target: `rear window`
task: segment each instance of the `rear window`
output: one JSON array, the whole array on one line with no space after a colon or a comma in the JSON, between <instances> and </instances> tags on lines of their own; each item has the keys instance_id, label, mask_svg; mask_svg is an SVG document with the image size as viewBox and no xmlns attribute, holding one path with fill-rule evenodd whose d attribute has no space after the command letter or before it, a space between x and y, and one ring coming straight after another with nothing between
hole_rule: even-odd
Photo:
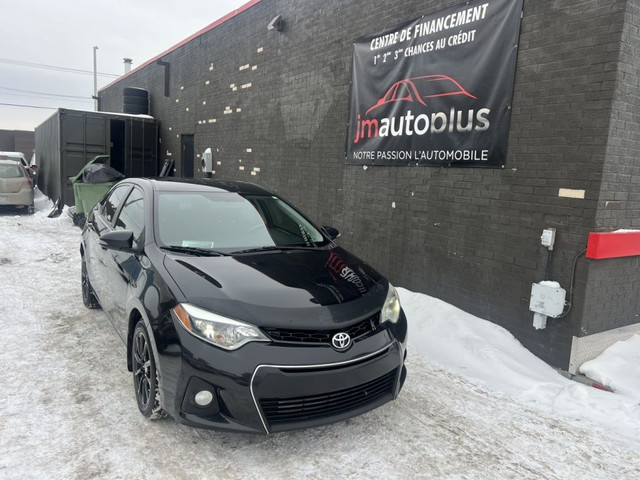
<instances>
[{"instance_id":1,"label":"rear window","mask_svg":"<svg viewBox=\"0 0 640 480\"><path fill-rule=\"evenodd\" d=\"M17 178L24 177L24 174L21 168L17 165L0 165L0 178Z\"/></svg>"}]
</instances>

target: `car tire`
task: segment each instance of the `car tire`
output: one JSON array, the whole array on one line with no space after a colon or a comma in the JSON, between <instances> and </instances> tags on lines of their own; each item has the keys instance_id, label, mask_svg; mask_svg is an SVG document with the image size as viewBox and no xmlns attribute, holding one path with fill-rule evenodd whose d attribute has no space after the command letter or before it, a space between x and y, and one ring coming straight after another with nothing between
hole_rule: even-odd
<instances>
[{"instance_id":1,"label":"car tire","mask_svg":"<svg viewBox=\"0 0 640 480\"><path fill-rule=\"evenodd\" d=\"M82 261L82 269L81 278L82 292L83 302L86 307L90 309L99 309L100 305L98 301L92 286L89 279L85 260L83 256Z\"/></svg>"},{"instance_id":2,"label":"car tire","mask_svg":"<svg viewBox=\"0 0 640 480\"><path fill-rule=\"evenodd\" d=\"M132 363L134 389L139 410L146 417L152 420L156 420L162 418L166 415L162 408L160 401L159 388L159 379L152 348L147 331L142 321L139 321L134 330L131 352L131 365Z\"/></svg>"}]
</instances>

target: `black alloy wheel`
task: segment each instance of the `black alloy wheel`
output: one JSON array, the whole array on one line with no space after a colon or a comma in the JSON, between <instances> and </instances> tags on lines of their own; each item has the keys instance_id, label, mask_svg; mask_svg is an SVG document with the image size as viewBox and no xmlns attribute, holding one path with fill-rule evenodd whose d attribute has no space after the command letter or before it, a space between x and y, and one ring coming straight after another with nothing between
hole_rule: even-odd
<instances>
[{"instance_id":1,"label":"black alloy wheel","mask_svg":"<svg viewBox=\"0 0 640 480\"><path fill-rule=\"evenodd\" d=\"M137 323L134 331L132 349L131 349L133 372L133 379L137 403L142 414L146 417L153 420L164 417L164 413L160 405L158 382L158 378L153 353L147 332L142 321Z\"/></svg>"},{"instance_id":2,"label":"black alloy wheel","mask_svg":"<svg viewBox=\"0 0 640 480\"><path fill-rule=\"evenodd\" d=\"M92 286L88 277L87 269L86 264L84 257L82 257L81 280L83 302L86 307L92 309L97 309L101 307L96 297Z\"/></svg>"}]
</instances>

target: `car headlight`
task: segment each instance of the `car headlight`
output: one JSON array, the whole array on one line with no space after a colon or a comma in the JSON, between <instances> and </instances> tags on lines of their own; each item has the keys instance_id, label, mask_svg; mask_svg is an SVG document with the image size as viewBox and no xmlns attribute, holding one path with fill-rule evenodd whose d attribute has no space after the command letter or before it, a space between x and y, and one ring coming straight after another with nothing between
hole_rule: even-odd
<instances>
[{"instance_id":1,"label":"car headlight","mask_svg":"<svg viewBox=\"0 0 640 480\"><path fill-rule=\"evenodd\" d=\"M252 325L228 318L222 316L194 306L189 304L180 304L172 309L173 313L183 327L189 332L195 336L204 340L218 347L228 350L234 350L239 348L248 342L257 341L270 341L258 328Z\"/></svg>"},{"instance_id":2,"label":"car headlight","mask_svg":"<svg viewBox=\"0 0 640 480\"><path fill-rule=\"evenodd\" d=\"M385 322L389 321L393 323L397 323L400 316L401 308L399 297L395 288L389 283L389 287L387 295L385 302L381 311L381 315L380 322L381 324Z\"/></svg>"}]
</instances>

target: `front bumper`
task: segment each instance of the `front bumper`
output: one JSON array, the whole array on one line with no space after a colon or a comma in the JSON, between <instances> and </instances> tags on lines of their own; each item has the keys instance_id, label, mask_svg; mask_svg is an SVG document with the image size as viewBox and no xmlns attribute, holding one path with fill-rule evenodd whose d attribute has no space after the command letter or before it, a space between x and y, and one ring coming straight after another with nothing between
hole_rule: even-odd
<instances>
[{"instance_id":1,"label":"front bumper","mask_svg":"<svg viewBox=\"0 0 640 480\"><path fill-rule=\"evenodd\" d=\"M403 313L398 324L381 328L374 334L355 342L347 352L338 352L326 345L306 345L279 343L250 343L235 351L226 351L216 348L178 328L181 353L158 352L161 372L161 391L164 409L179 422L196 427L232 431L258 433L272 433L321 425L344 420L374 409L396 398L400 391L406 375L404 360L406 353L406 320ZM205 407L198 406L194 396L203 389L213 393L214 401Z\"/></svg>"},{"instance_id":2,"label":"front bumper","mask_svg":"<svg viewBox=\"0 0 640 480\"><path fill-rule=\"evenodd\" d=\"M334 364L316 365L260 365L255 369L251 383L251 395L266 433L303 428L339 421L358 415L375 408L395 398L401 386L399 381L403 378L400 346L395 342L363 358Z\"/></svg>"}]
</instances>

